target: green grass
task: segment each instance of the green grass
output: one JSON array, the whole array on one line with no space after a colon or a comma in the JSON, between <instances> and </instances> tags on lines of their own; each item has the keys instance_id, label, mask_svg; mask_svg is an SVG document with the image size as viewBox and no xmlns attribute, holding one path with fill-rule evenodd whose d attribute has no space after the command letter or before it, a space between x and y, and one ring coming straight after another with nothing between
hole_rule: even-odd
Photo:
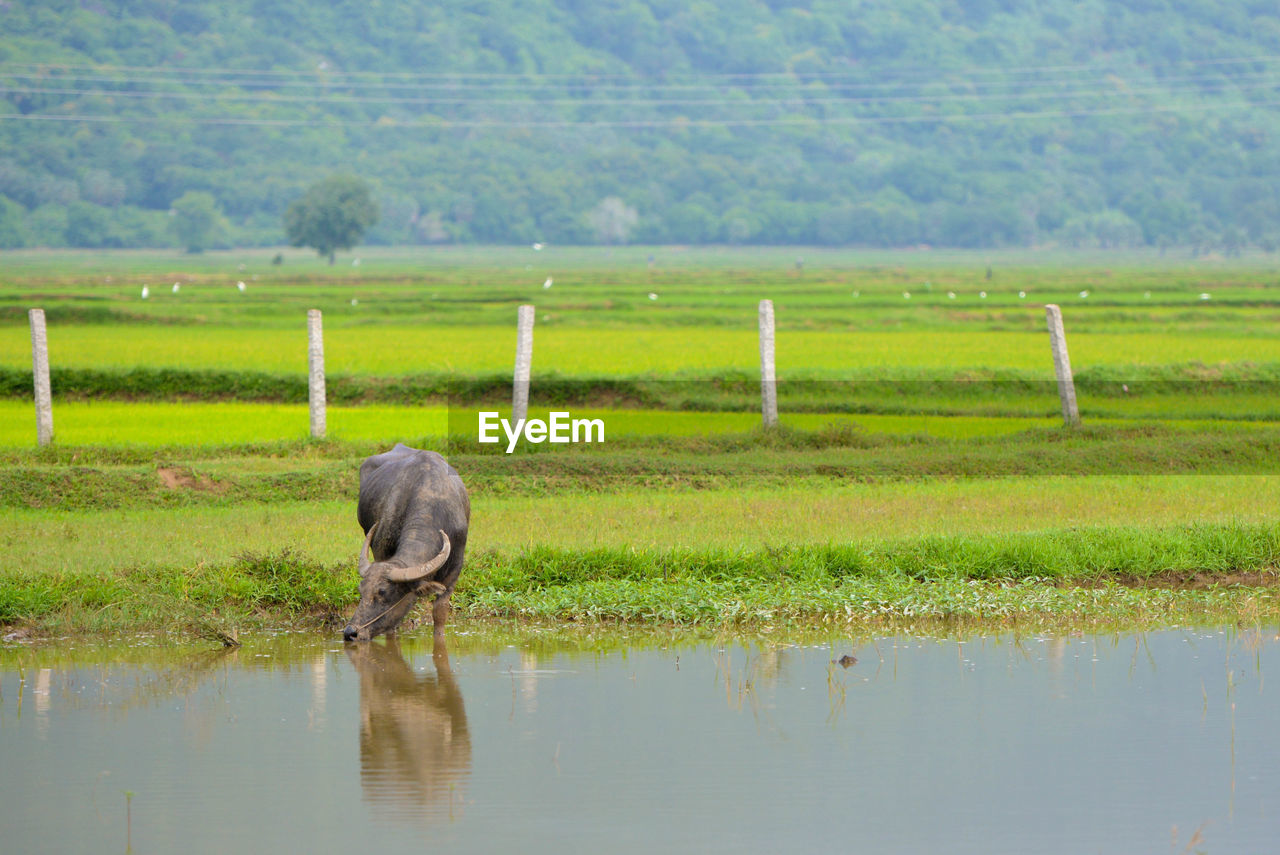
<instances>
[{"instance_id":1,"label":"green grass","mask_svg":"<svg viewBox=\"0 0 1280 855\"><path fill-rule=\"evenodd\" d=\"M517 248L491 251L460 250L371 251L362 267L329 268L295 252L281 268L266 264L268 252L194 257L160 253L76 254L8 253L0 282L0 367L29 366L25 310L38 304L48 312L54 367L186 367L301 373L305 362L305 313L310 307L324 310L330 372L390 376L433 371L484 373L511 369L516 305L533 302L539 313L535 372L637 375L755 369L756 304L765 297L775 301L779 328L778 359L780 373L915 367L1003 367L1049 372L1042 304L1062 303L1076 366L1280 360L1268 330L1280 319L1280 277L1272 266L1156 262L1134 268L1139 256L1113 256L1116 267L1049 265L1034 256L1012 255L987 279L988 261L974 255L814 252L803 274L781 262L791 250L657 252L676 263L648 268L643 249L530 251ZM144 283L152 297L139 298Z\"/></svg>"},{"instance_id":2,"label":"green grass","mask_svg":"<svg viewBox=\"0 0 1280 855\"><path fill-rule=\"evenodd\" d=\"M314 626L316 614L331 616L348 603L351 594L345 578L283 551L269 556L246 556L223 566L198 565L165 571L129 570L105 574L74 571L51 574L33 574L27 571L5 571L5 584L0 587L0 625L16 624L35 625L63 632L104 634L128 630L158 629L198 635L215 634L227 627L231 631L302 620Z\"/></svg>"},{"instance_id":3,"label":"green grass","mask_svg":"<svg viewBox=\"0 0 1280 855\"><path fill-rule=\"evenodd\" d=\"M1280 526L1235 524L1150 529L1111 528L965 537L925 537L912 540L756 550L535 549L514 553L484 552L474 558L455 598L462 619L492 617L595 622L631 622L758 627L800 622L854 625L906 619L1060 622L1075 626L1122 621L1141 624L1189 620L1270 621L1280 616L1280 602L1271 592L1238 583L1272 578L1280 561ZM4 569L0 591L0 624L25 624L65 632L113 632L144 629L228 635L281 622L335 628L354 603L354 580L348 565L327 567L290 551L263 555L248 554L225 564L139 568L114 571ZM1211 583L1194 591L1178 588L1208 575Z\"/></svg>"},{"instance_id":4,"label":"green grass","mask_svg":"<svg viewBox=\"0 0 1280 855\"><path fill-rule=\"evenodd\" d=\"M296 404L106 402L63 402L54 408L55 441L61 445L226 445L306 438L309 434L308 406ZM399 407L395 406L327 407L327 435L337 440L386 442L433 437L442 440L451 429L477 434L478 408L452 409L443 406ZM799 430L815 431L831 426L847 426L870 432L908 433L955 438L1001 434L1060 425L1061 418L911 417L809 413L786 414L781 423ZM751 431L761 424L760 414L748 412L683 412L573 408L572 417L604 420L607 439L633 435L687 436ZM0 447L22 448L34 445L35 417L31 403L0 400ZM548 419L549 407L531 408L529 418ZM499 410L509 417L509 406Z\"/></svg>"},{"instance_id":5,"label":"green grass","mask_svg":"<svg viewBox=\"0 0 1280 855\"><path fill-rule=\"evenodd\" d=\"M130 444L145 446L191 444L223 445L307 438L310 429L308 406L293 404L207 403L196 402L179 404L107 402L63 402L54 407L55 442L67 446ZM447 431L447 408L438 406L408 408L377 405L359 408L327 407L328 435L352 441L443 436ZM22 447L33 443L35 416L31 402L0 401L0 446Z\"/></svg>"},{"instance_id":6,"label":"green grass","mask_svg":"<svg viewBox=\"0 0 1280 855\"><path fill-rule=\"evenodd\" d=\"M74 400L54 404L55 444L66 447L131 445L151 447L204 445L214 447L308 439L311 428L306 404L223 402L135 402ZM866 435L893 434L952 439L1002 435L1061 426L1059 402L1017 398L1016 394L1005 400L961 397L926 402L903 395L888 398L885 409L902 406L903 414L867 412L781 412L780 423L791 430L804 432L845 431ZM1192 430L1213 426L1245 429L1280 419L1280 401L1264 393L1219 395L1157 396L1131 399L1085 398L1080 409L1090 427L1111 427L1162 420ZM508 419L511 408L506 403L486 406L393 406L377 404L327 407L327 437L341 442L409 442L441 447L447 434L474 443L478 436L480 410L496 411ZM599 419L604 423L606 447L631 437L656 436L686 437L752 432L762 425L757 406L730 411L702 411L608 408L567 403L554 408L576 419ZM31 402L0 400L0 448L29 448L35 445L35 413ZM552 406L531 407L528 418L548 420ZM834 391L820 402L843 404Z\"/></svg>"},{"instance_id":7,"label":"green grass","mask_svg":"<svg viewBox=\"0 0 1280 855\"><path fill-rule=\"evenodd\" d=\"M474 514L467 569L457 596L461 618L736 626L935 620L1051 621L1064 626L1280 619L1274 596L1280 537L1280 338L1280 276L1268 258L1223 264L1109 255L1075 266L1030 255L809 252L802 272L791 249L682 251L630 249L369 250L361 267L333 267L298 251L273 268L268 250L189 257L162 253L6 254L0 293L0 544L11 558L0 570L0 624L29 624L42 634L155 630L216 636L228 629L332 626L353 604L358 463L397 440L446 451L471 488ZM534 416L552 407L606 420L604 447L528 447L511 456L469 442L478 408L508 408L516 305L535 303ZM56 444L35 449L26 308L47 309L54 378ZM1060 426L1042 305L1062 304L1085 427ZM325 311L330 437L307 439L305 311ZM756 302L776 301L782 429L760 431Z\"/></svg>"},{"instance_id":8,"label":"green grass","mask_svg":"<svg viewBox=\"0 0 1280 855\"><path fill-rule=\"evenodd\" d=\"M1108 581L1187 582L1202 574L1274 574L1280 562L1280 527L1232 524L1150 529L1112 528L1039 532L1032 534L937 537L819 547L796 546L747 552L715 551L535 550L481 571L497 578L476 580L465 598L468 611L499 616L556 617L578 620L642 620L681 623L744 623L804 620L863 621L887 618L1004 619L1040 613L1083 621L1114 618L1119 611L1134 617L1165 619L1176 595L1147 598L1107 590ZM1221 598L1236 608L1247 596L1270 616L1280 610L1280 602L1269 594L1252 591ZM1188 596L1182 605L1211 611L1219 591L1213 588L1208 596ZM1057 584L1076 588L1066 594L1055 591Z\"/></svg>"},{"instance_id":9,"label":"green grass","mask_svg":"<svg viewBox=\"0 0 1280 855\"><path fill-rule=\"evenodd\" d=\"M924 536L981 536L1103 526L1156 527L1200 522L1262 524L1275 520L1280 501L1280 475L1097 475L839 484L811 477L792 484L723 485L695 490L618 488L604 495L592 492L533 495L495 490L473 496L472 558L487 551L507 553L552 546L565 550L634 549L739 550L918 538ZM180 494L169 506L112 504L75 509L0 508L0 547L14 557L10 566L33 572L107 572L135 567L225 564L244 552L268 552L289 547L323 564L352 564L361 539L354 517L355 483L348 466L339 492L261 502L185 505Z\"/></svg>"},{"instance_id":10,"label":"green grass","mask_svg":"<svg viewBox=\"0 0 1280 855\"><path fill-rule=\"evenodd\" d=\"M779 330L777 341L778 375L838 378L879 369L924 369L1001 368L1040 372L1045 380L1053 377L1047 334L1036 332L994 332L979 328L971 330L909 331L869 331ZM159 326L49 325L50 364L58 367L126 370L134 366L306 374L307 341L304 314L299 314L295 330ZM759 370L758 338L755 329L560 327L540 323L535 331L534 372L579 376L711 377L723 372ZM331 326L325 330L326 372L394 377L420 373L487 374L510 370L515 358L514 311L510 326L380 326L375 329ZM1067 328L1072 367L1163 365L1182 363L1280 362L1280 340L1275 337L1183 333L1079 333ZM30 369L30 338L25 327L0 326L0 366Z\"/></svg>"},{"instance_id":11,"label":"green grass","mask_svg":"<svg viewBox=\"0 0 1280 855\"><path fill-rule=\"evenodd\" d=\"M943 415L1049 419L1061 413L1056 383L1031 372L1003 369L930 370L898 368L891 372L853 372L844 380L785 378L776 386L782 414ZM1188 362L1180 365L1105 367L1077 371L1074 382L1082 414L1088 419L1115 418L1280 420L1280 363L1242 363L1210 366ZM299 405L309 398L304 377L260 372L134 368L126 370L60 369L51 372L56 402L247 402ZM663 410L754 414L760 410L759 378L744 371L684 380L591 376L538 375L529 392L534 403L558 409ZM511 397L510 374L470 375L424 374L393 378L328 374L327 398L332 407L379 404L410 406L448 405L452 411L505 408ZM0 400L32 400L32 379L30 370L0 367Z\"/></svg>"},{"instance_id":12,"label":"green grass","mask_svg":"<svg viewBox=\"0 0 1280 855\"><path fill-rule=\"evenodd\" d=\"M554 497L577 493L601 496L610 492L775 488L802 483L813 489L852 483L907 483L945 479L978 481L1016 476L1077 477L1120 474L1275 475L1280 457L1280 431L1276 427L1227 424L1178 429L1161 426L1034 430L1011 434L942 439L920 434L871 434L839 428L810 432L787 429L692 436L620 436L602 446L573 446L550 452L544 444L508 456L495 446L438 445L465 477L473 496L525 496ZM388 443L328 441L230 446L62 446L0 453L0 507L72 510L180 507L213 507L305 501L354 500L359 463L365 456L385 449Z\"/></svg>"}]
</instances>

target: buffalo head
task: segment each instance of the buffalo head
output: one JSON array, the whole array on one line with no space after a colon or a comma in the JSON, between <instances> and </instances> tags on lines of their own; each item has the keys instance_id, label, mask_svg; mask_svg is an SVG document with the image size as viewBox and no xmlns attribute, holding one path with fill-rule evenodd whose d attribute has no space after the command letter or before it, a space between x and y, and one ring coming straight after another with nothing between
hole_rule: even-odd
<instances>
[{"instance_id":1,"label":"buffalo head","mask_svg":"<svg viewBox=\"0 0 1280 855\"><path fill-rule=\"evenodd\" d=\"M442 548L435 556L422 564L407 566L395 561L369 561L370 545L377 527L376 522L368 531L359 556L359 585L360 601L353 616L343 632L344 639L364 641L383 633L392 633L410 612L421 595L445 593L446 587L431 578L448 559L451 551L451 543L445 532L441 529Z\"/></svg>"}]
</instances>

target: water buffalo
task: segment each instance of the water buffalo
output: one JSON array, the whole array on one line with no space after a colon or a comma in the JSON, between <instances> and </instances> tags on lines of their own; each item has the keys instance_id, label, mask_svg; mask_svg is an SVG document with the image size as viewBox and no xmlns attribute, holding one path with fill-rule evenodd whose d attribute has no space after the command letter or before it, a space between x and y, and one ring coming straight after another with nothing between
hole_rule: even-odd
<instances>
[{"instance_id":1,"label":"water buffalo","mask_svg":"<svg viewBox=\"0 0 1280 855\"><path fill-rule=\"evenodd\" d=\"M360 601L343 634L344 639L364 641L383 633L392 634L421 596L436 594L433 610L434 638L442 641L451 595L462 568L470 515L469 496L457 472L439 454L397 444L392 450L366 459L361 466L357 520L366 534L359 558Z\"/></svg>"}]
</instances>

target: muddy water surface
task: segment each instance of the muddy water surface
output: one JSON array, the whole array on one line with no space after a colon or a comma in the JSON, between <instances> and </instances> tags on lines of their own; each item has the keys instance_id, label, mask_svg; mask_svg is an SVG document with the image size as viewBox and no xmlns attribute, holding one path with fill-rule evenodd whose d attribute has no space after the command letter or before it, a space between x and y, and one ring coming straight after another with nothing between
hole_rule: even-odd
<instances>
[{"instance_id":1,"label":"muddy water surface","mask_svg":"<svg viewBox=\"0 0 1280 855\"><path fill-rule=\"evenodd\" d=\"M870 851L875 852L1262 852L1280 840L1280 738L1275 691L1264 677L1275 651L1275 632L1196 629L1125 636L830 637L795 641L470 633L451 634L448 658L433 657L428 638L349 647L315 635L259 638L230 653L156 648L86 649L70 647L0 649L0 852L137 852L654 852ZM846 668L831 661L847 653L859 661Z\"/></svg>"}]
</instances>

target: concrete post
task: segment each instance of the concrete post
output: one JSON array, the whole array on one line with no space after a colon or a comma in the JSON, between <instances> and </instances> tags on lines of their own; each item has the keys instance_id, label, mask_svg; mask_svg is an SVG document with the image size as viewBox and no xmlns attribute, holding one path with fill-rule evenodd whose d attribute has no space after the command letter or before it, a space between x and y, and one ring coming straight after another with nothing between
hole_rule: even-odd
<instances>
[{"instance_id":1,"label":"concrete post","mask_svg":"<svg viewBox=\"0 0 1280 855\"><path fill-rule=\"evenodd\" d=\"M308 353L309 387L310 433L312 438L320 439L326 435L326 394L322 324L322 314L320 310L313 309L308 311Z\"/></svg>"},{"instance_id":2,"label":"concrete post","mask_svg":"<svg viewBox=\"0 0 1280 855\"><path fill-rule=\"evenodd\" d=\"M1064 423L1070 426L1078 425L1080 420L1070 363L1067 349L1061 312L1058 305L1048 304L1045 307L1050 340Z\"/></svg>"},{"instance_id":3,"label":"concrete post","mask_svg":"<svg viewBox=\"0 0 1280 855\"><path fill-rule=\"evenodd\" d=\"M43 309L30 309L29 316L32 344L34 392L38 446L48 446L53 441L53 426L47 338L45 315Z\"/></svg>"},{"instance_id":4,"label":"concrete post","mask_svg":"<svg viewBox=\"0 0 1280 855\"><path fill-rule=\"evenodd\" d=\"M761 367L761 384L763 424L766 429L776 426L778 422L775 361L775 333L774 310L772 300L762 300L759 304L759 340Z\"/></svg>"},{"instance_id":5,"label":"concrete post","mask_svg":"<svg viewBox=\"0 0 1280 855\"><path fill-rule=\"evenodd\" d=\"M533 342L533 333L535 314L534 305L521 305L518 310L517 346L514 373L513 386L512 424L527 418Z\"/></svg>"}]
</instances>

